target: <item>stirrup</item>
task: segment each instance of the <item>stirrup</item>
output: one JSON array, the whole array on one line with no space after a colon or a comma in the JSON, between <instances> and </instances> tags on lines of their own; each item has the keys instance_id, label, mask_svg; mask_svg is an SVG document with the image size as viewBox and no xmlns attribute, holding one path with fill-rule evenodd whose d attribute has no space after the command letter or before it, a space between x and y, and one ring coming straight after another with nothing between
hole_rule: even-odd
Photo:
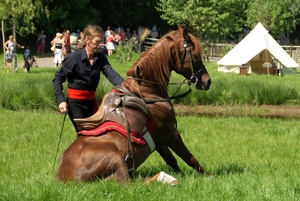
<instances>
[{"instance_id":1,"label":"stirrup","mask_svg":"<svg viewBox=\"0 0 300 201\"><path fill-rule=\"evenodd\" d=\"M128 171L132 172L135 171L134 163L134 159L132 155L131 154L127 154L125 158L125 163L130 157L132 160L132 167L127 169L129 170Z\"/></svg>"}]
</instances>

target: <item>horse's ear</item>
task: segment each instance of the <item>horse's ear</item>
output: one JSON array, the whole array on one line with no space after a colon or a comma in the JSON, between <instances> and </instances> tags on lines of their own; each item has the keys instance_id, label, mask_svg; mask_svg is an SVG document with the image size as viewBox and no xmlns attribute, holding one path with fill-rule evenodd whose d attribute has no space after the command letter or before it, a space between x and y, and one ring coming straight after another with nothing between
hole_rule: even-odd
<instances>
[{"instance_id":1,"label":"horse's ear","mask_svg":"<svg viewBox=\"0 0 300 201\"><path fill-rule=\"evenodd\" d=\"M142 74L140 66L136 65L138 66L135 66L134 73L137 78L141 78L142 76Z\"/></svg>"},{"instance_id":2,"label":"horse's ear","mask_svg":"<svg viewBox=\"0 0 300 201\"><path fill-rule=\"evenodd\" d=\"M189 37L189 32L187 28L183 28L182 33L182 35L185 41L188 41Z\"/></svg>"}]
</instances>

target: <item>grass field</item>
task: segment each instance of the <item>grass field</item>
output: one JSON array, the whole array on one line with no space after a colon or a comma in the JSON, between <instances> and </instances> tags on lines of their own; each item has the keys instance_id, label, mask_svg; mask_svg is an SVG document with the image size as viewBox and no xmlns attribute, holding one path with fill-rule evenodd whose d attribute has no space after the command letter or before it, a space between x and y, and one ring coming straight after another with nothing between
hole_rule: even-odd
<instances>
[{"instance_id":1,"label":"grass field","mask_svg":"<svg viewBox=\"0 0 300 201\"><path fill-rule=\"evenodd\" d=\"M57 105L52 91L51 82L56 68L37 68L30 74L6 72L6 68L0 68L0 84L1 88L0 99L0 142L0 201L5 200L13 201L18 200L34 201L47 200L113 200L185 200L189 201L200 200L281 200L300 200L300 151L299 118L280 118L246 117L240 112L238 116L219 115L215 116L197 116L192 113L178 113L178 129L187 146L204 168L208 170L213 176L209 178L199 175L176 156L179 164L184 174L175 174L155 151L147 160L132 176L132 184L121 186L115 182L106 183L99 181L88 183L74 183L64 184L56 181L55 176L58 159L54 162L63 119L63 115L57 113ZM300 101L300 78L298 74L281 77L258 75L242 76L217 72L215 62L205 63L213 81L211 89L205 92L194 91L188 97L174 103L193 105L217 105L225 108L230 105L247 106L264 104L281 105L297 105ZM156 182L149 185L143 185L144 179L152 176L160 171L164 171L178 179L180 185L175 187ZM58 153L58 158L70 143L77 137L68 117L65 123ZM110 61L116 70L123 76L132 62L120 65L115 58L111 56ZM101 97L111 86L105 79L101 79L101 87L97 92L97 96ZM182 81L182 77L172 74L172 81ZM170 88L170 95L178 88Z\"/></svg>"},{"instance_id":2,"label":"grass field","mask_svg":"<svg viewBox=\"0 0 300 201\"><path fill-rule=\"evenodd\" d=\"M57 160L54 170L53 167L63 116L51 111L20 111L2 110L0 114L1 123L0 170L1 177L0 184L0 200L176 200L300 200L300 194L300 155L299 151L300 141L299 131L300 125L298 121L289 120L254 118L222 118L187 116L178 115L178 127L187 146L200 162L214 177L207 178L197 174L194 170L186 165L182 160L178 159L179 165L185 174L175 174L155 152L146 161L132 176L133 184L121 186L114 182L105 183L98 181L92 183L76 184L78 183L65 184L55 181L55 175ZM175 177L181 183L176 188L160 183L153 183L147 186L143 186L143 178L150 177L162 170ZM65 124L58 155L75 139L74 130L68 118Z\"/></svg>"}]
</instances>

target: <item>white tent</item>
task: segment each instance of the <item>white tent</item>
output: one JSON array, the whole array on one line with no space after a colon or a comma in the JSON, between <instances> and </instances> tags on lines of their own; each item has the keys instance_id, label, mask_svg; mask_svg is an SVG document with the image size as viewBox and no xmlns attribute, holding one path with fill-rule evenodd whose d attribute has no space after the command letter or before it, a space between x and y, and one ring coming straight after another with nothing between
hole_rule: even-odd
<instances>
[{"instance_id":1,"label":"white tent","mask_svg":"<svg viewBox=\"0 0 300 201\"><path fill-rule=\"evenodd\" d=\"M249 70L256 73L263 74L263 73L272 74L272 69L270 68L274 62L276 66L282 72L286 71L285 67L295 71L299 66L287 53L268 32L260 22L259 22L253 30L241 41L230 51L220 60L217 62L219 71L230 72L235 72L239 73L240 69L239 67L245 64L250 67Z\"/></svg>"}]
</instances>

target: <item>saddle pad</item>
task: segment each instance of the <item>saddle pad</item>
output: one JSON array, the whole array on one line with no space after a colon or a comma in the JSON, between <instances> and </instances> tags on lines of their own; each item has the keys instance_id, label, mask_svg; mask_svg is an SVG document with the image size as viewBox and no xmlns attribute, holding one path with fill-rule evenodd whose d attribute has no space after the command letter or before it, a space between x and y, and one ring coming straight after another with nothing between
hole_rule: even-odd
<instances>
[{"instance_id":1,"label":"saddle pad","mask_svg":"<svg viewBox=\"0 0 300 201\"><path fill-rule=\"evenodd\" d=\"M77 133L78 135L95 136L101 135L106 133L107 132L112 131L116 131L120 133L126 137L128 137L128 135L126 131L123 126L122 126L117 123L110 121L106 121L108 122L105 122L99 126L93 129L89 130L84 130L80 131ZM147 133L148 130L146 128L145 131L142 133L138 133L131 132L131 136L133 137L135 143L139 145L146 145L147 143L143 136Z\"/></svg>"}]
</instances>

